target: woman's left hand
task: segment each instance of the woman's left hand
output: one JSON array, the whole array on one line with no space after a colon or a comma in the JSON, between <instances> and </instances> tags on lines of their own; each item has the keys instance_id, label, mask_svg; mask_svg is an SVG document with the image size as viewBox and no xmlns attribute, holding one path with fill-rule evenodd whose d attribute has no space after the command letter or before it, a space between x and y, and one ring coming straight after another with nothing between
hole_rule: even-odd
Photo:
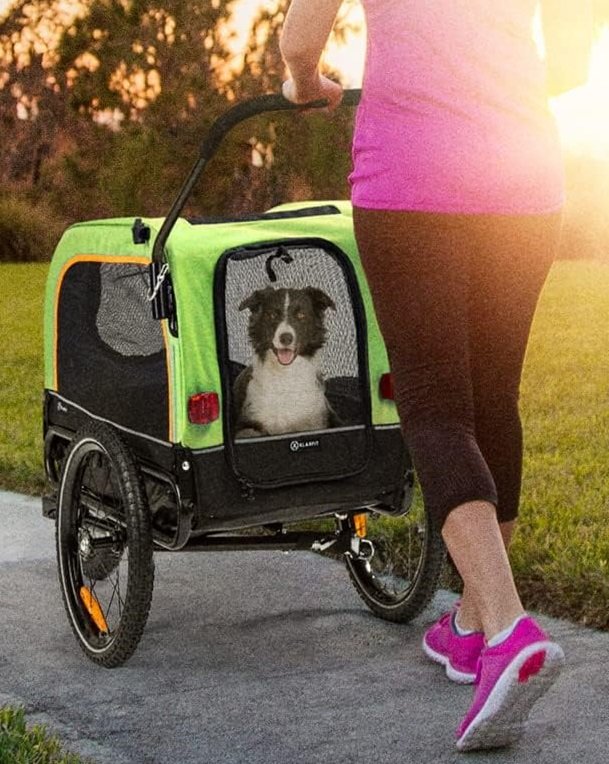
<instances>
[{"instance_id":1,"label":"woman's left hand","mask_svg":"<svg viewBox=\"0 0 609 764\"><path fill-rule=\"evenodd\" d=\"M297 84L292 78L283 83L282 91L285 98L289 101L296 104L305 104L320 100L324 100L328 101L327 111L333 111L338 107L342 100L343 94L343 89L340 84L322 75L317 74L317 78L306 84L300 82Z\"/></svg>"}]
</instances>

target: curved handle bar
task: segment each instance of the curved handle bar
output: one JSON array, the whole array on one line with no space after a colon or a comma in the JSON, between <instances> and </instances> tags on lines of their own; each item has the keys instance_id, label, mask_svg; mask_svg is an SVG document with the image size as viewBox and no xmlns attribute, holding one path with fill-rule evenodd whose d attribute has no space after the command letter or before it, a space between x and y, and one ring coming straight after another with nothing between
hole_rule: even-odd
<instances>
[{"instance_id":1,"label":"curved handle bar","mask_svg":"<svg viewBox=\"0 0 609 764\"><path fill-rule=\"evenodd\" d=\"M227 134L237 125L250 118L264 113L282 111L298 111L325 108L328 104L327 100L320 100L305 104L294 104L278 94L270 94L257 97L241 103L231 108L214 122L201 146L199 157L179 192L155 239L152 256L153 262L159 263L163 261L165 244L193 189L210 159L214 156ZM361 96L361 89L345 90L340 106L357 106Z\"/></svg>"},{"instance_id":2,"label":"curved handle bar","mask_svg":"<svg viewBox=\"0 0 609 764\"><path fill-rule=\"evenodd\" d=\"M328 104L328 100L320 100L304 104L295 104L285 99L282 95L272 94L257 97L236 105L215 121L201 147L201 156L209 160L216 152L227 133L238 124L252 117L265 113L283 111L297 111L326 108ZM344 94L340 106L356 106L360 101L361 90L346 90Z\"/></svg>"}]
</instances>

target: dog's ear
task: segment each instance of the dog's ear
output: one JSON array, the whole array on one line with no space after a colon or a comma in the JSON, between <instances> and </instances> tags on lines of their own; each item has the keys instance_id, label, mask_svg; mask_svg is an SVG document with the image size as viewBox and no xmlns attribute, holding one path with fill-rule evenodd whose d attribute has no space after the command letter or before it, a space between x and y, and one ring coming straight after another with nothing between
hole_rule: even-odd
<instances>
[{"instance_id":1,"label":"dog's ear","mask_svg":"<svg viewBox=\"0 0 609 764\"><path fill-rule=\"evenodd\" d=\"M308 286L304 290L309 296L316 308L322 310L329 308L336 310L336 306L333 300L323 291L315 287Z\"/></svg>"},{"instance_id":2,"label":"dog's ear","mask_svg":"<svg viewBox=\"0 0 609 764\"><path fill-rule=\"evenodd\" d=\"M266 293L268 289L268 288L262 290L255 290L251 295L246 298L239 304L238 308L239 312L245 309L249 309L253 312L256 312L261 306Z\"/></svg>"}]
</instances>

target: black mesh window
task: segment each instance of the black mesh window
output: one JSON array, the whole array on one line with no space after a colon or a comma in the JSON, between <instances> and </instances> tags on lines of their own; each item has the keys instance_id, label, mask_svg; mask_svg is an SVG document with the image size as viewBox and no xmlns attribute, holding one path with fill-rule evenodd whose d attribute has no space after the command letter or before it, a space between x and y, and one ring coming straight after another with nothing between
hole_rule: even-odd
<instances>
[{"instance_id":1,"label":"black mesh window","mask_svg":"<svg viewBox=\"0 0 609 764\"><path fill-rule=\"evenodd\" d=\"M147 299L148 287L147 271L144 267L132 264L117 264L103 263L100 267L100 301L96 316L96 325L100 338L112 349L124 356L146 356L160 352L163 348L163 339L160 323L151 320L151 309Z\"/></svg>"},{"instance_id":2,"label":"black mesh window","mask_svg":"<svg viewBox=\"0 0 609 764\"><path fill-rule=\"evenodd\" d=\"M168 440L168 389L166 360L161 325L153 320L147 298L146 266L138 264L83 262L70 267L63 280L59 301L57 358L58 370L58 392L93 413L135 431Z\"/></svg>"}]
</instances>

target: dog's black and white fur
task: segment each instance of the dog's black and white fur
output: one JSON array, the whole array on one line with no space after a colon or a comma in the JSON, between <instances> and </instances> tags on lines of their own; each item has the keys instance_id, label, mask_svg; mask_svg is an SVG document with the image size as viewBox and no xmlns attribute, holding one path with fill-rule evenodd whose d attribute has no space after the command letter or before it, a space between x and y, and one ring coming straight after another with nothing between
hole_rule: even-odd
<instances>
[{"instance_id":1,"label":"dog's black and white fur","mask_svg":"<svg viewBox=\"0 0 609 764\"><path fill-rule=\"evenodd\" d=\"M253 362L239 373L234 385L235 438L242 438L322 429L340 424L325 395L325 383L319 367L318 352L326 341L325 312L328 308L336 310L334 301L322 290L311 286L301 289L273 288L269 286L255 291L239 304L239 310L250 309L248 334L254 350Z\"/></svg>"}]
</instances>

